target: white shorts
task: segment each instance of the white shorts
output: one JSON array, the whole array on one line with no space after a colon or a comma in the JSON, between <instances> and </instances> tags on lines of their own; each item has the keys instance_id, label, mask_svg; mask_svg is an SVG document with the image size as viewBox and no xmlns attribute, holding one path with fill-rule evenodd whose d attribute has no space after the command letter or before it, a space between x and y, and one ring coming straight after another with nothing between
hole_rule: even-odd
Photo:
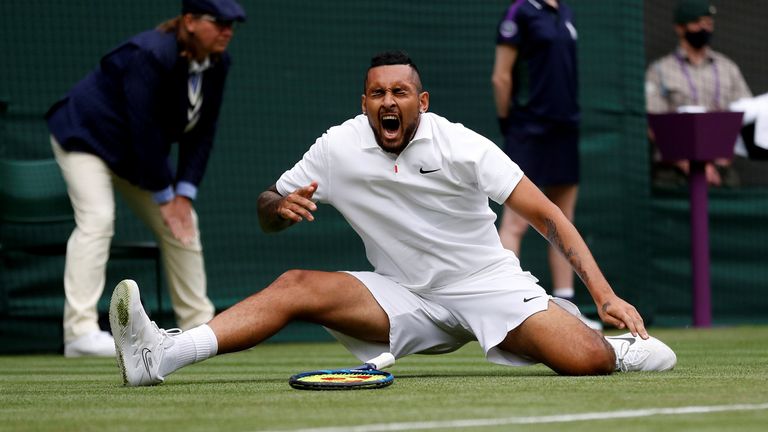
<instances>
[{"instance_id":1,"label":"white shorts","mask_svg":"<svg viewBox=\"0 0 768 432\"><path fill-rule=\"evenodd\" d=\"M547 309L550 298L575 316L580 314L577 307L566 300L551 297L537 284L537 280L527 272L523 273L502 268L475 276L457 284L440 287L428 292L413 292L391 280L374 272L346 272L358 279L366 286L389 317L390 325L389 345L364 341L327 328L352 354L362 361L368 360L384 352L391 352L397 359L412 354L436 354L454 351L471 341L479 341L488 361L504 365L520 366L533 364L532 360L498 349L497 345L502 342L508 333L533 314Z\"/></svg>"}]
</instances>

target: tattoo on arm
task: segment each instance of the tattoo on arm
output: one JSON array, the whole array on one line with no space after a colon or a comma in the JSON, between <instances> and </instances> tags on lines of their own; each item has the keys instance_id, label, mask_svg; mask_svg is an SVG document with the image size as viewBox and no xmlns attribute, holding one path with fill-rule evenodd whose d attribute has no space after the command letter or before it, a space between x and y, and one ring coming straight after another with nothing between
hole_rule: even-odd
<instances>
[{"instance_id":1,"label":"tattoo on arm","mask_svg":"<svg viewBox=\"0 0 768 432\"><path fill-rule=\"evenodd\" d=\"M601 307L602 310L604 314L607 314L607 310L611 305L611 303L609 302L605 302Z\"/></svg>"},{"instance_id":2,"label":"tattoo on arm","mask_svg":"<svg viewBox=\"0 0 768 432\"><path fill-rule=\"evenodd\" d=\"M276 209L282 197L277 190L275 185L273 185L259 196L258 203L258 213L260 225L264 232L275 232L286 228L292 224L292 221L284 219L277 213Z\"/></svg>"},{"instance_id":3,"label":"tattoo on arm","mask_svg":"<svg viewBox=\"0 0 768 432\"><path fill-rule=\"evenodd\" d=\"M572 267L585 284L589 282L589 277L582 265L581 259L576 251L572 248L566 248L555 223L552 219L545 219L546 233L546 237L549 242L561 252Z\"/></svg>"}]
</instances>

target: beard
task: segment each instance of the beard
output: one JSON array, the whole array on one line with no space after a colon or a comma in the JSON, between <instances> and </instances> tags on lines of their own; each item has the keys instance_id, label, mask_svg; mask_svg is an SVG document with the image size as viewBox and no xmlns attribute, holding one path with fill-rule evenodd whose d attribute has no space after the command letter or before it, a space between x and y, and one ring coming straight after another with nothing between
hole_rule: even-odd
<instances>
[{"instance_id":1,"label":"beard","mask_svg":"<svg viewBox=\"0 0 768 432\"><path fill-rule=\"evenodd\" d=\"M371 120L369 118L369 123L373 132L376 141L380 148L386 152L398 155L404 150L412 139L420 123L420 115L415 121L403 128L403 132L397 141L384 141L378 128L374 127ZM379 127L382 127L380 122Z\"/></svg>"}]
</instances>

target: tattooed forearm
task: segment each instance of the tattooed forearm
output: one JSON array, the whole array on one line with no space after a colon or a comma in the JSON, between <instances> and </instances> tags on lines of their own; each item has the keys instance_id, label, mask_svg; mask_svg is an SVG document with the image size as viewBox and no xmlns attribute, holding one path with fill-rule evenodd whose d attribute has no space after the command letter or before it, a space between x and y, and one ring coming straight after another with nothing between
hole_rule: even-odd
<instances>
[{"instance_id":1,"label":"tattooed forearm","mask_svg":"<svg viewBox=\"0 0 768 432\"><path fill-rule=\"evenodd\" d=\"M282 197L277 190L274 184L270 188L260 194L257 204L258 214L260 225L263 231L267 233L276 232L286 228L294 223L291 221L284 219L275 211Z\"/></svg>"},{"instance_id":2,"label":"tattooed forearm","mask_svg":"<svg viewBox=\"0 0 768 432\"><path fill-rule=\"evenodd\" d=\"M577 274L586 285L589 281L589 277L582 265L581 259L576 251L572 247L566 248L554 221L550 219L546 219L545 222L546 230L545 235L550 244L557 248L563 255Z\"/></svg>"}]
</instances>

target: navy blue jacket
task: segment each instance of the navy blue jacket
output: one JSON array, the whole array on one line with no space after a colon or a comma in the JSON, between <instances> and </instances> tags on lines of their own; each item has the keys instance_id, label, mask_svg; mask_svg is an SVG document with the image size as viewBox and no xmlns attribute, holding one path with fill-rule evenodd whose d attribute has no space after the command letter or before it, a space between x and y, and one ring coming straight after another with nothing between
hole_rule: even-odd
<instances>
[{"instance_id":1,"label":"navy blue jacket","mask_svg":"<svg viewBox=\"0 0 768 432\"><path fill-rule=\"evenodd\" d=\"M579 120L577 54L576 47L577 33L573 23L573 12L563 1L559 2L559 9L554 8L542 0L515 0L508 8L498 26L496 43L516 46L518 50L518 56L513 73L513 93L511 101L511 116L521 116L531 121L545 120L569 124L577 124Z\"/></svg>"},{"instance_id":2,"label":"navy blue jacket","mask_svg":"<svg viewBox=\"0 0 768 432\"><path fill-rule=\"evenodd\" d=\"M181 56L175 34L152 30L138 34L116 48L102 58L98 67L73 87L65 97L55 103L46 115L50 131L65 150L89 152L102 158L115 174L148 191L156 192L174 188L180 182L193 185L195 194L204 174L212 147L227 74L230 63L228 53L223 53L213 66L203 73L203 102L199 121L192 130L186 133L188 98L188 60ZM179 158L176 172L172 169L169 159L171 144L179 142Z\"/></svg>"}]
</instances>

